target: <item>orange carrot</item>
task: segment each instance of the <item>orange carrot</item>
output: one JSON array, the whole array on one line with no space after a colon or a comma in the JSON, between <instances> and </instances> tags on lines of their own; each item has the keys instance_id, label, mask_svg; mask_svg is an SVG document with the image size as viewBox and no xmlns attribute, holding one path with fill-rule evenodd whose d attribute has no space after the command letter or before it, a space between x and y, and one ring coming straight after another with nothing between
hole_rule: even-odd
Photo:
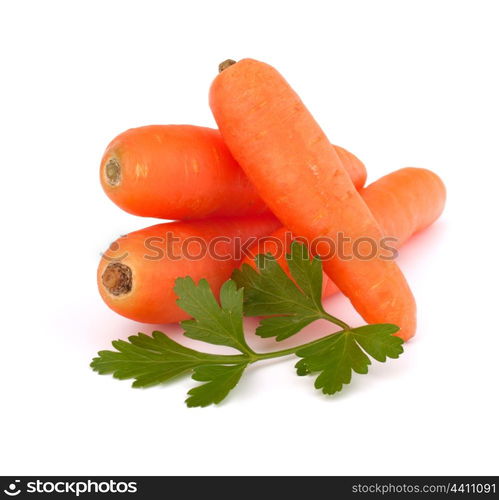
<instances>
[{"instance_id":1,"label":"orange carrot","mask_svg":"<svg viewBox=\"0 0 499 500\"><path fill-rule=\"evenodd\" d=\"M430 225L439 217L444 208L446 195L444 184L436 174L428 170L420 168L406 167L381 178L359 192L381 227L385 235L391 239L387 244L397 249L413 235ZM279 228L271 236L261 238L249 249L243 262L255 266L254 257L259 254L265 253L273 255L284 269L289 273L285 256L289 252L292 239L287 228ZM323 296L327 297L337 292L339 287L324 273L323 282Z\"/></svg>"},{"instance_id":2,"label":"orange carrot","mask_svg":"<svg viewBox=\"0 0 499 500\"><path fill-rule=\"evenodd\" d=\"M174 222L155 225L129 234L113 243L103 256L98 268L98 285L100 293L107 305L116 312L126 317L137 321L149 323L164 323L175 322L188 318L187 314L176 305L177 298L173 290L175 278L191 275L196 282L203 278L207 279L214 291L218 292L220 287L230 276L234 268L238 266L242 258L239 246L243 246L253 239L269 234L280 225L273 215L250 216L235 218L218 218L187 222Z\"/></svg>"},{"instance_id":3,"label":"orange carrot","mask_svg":"<svg viewBox=\"0 0 499 500\"><path fill-rule=\"evenodd\" d=\"M366 204L355 189L338 155L321 129L295 92L278 72L271 66L251 59L244 59L221 72L212 84L210 95L210 105L224 140L233 155L272 212L294 233L310 240L320 237L327 237L337 245L341 234L346 241L345 251L352 259L333 258L324 261L324 269L368 323L394 323L400 327L398 334L406 340L414 335L416 326L416 305L408 284L395 261L383 259L378 255L366 261L354 255L354 243L366 238L379 243L383 236L382 231ZM319 254L328 253L331 247L325 244L318 249Z\"/></svg>"},{"instance_id":4,"label":"orange carrot","mask_svg":"<svg viewBox=\"0 0 499 500\"><path fill-rule=\"evenodd\" d=\"M101 161L100 174L101 183L106 193L113 202L126 211L136 215L172 219L187 219L217 216L256 215L269 211L226 147L218 130L203 127L184 125L157 125L131 129L117 136L108 146ZM353 155L340 147L336 148L355 186L360 189L366 181L366 171L364 165Z\"/></svg>"},{"instance_id":5,"label":"orange carrot","mask_svg":"<svg viewBox=\"0 0 499 500\"><path fill-rule=\"evenodd\" d=\"M279 224L269 216L257 216L159 224L133 233L112 244L100 264L98 272L99 290L104 300L114 311L137 321L163 323L172 322L188 318L176 305L176 297L173 291L174 280L178 277L190 275L196 280L207 278L213 290L218 293L220 285L229 277L233 269L239 265L242 255L237 255L232 244L238 235L242 244L249 242L251 237L259 237L259 242L253 245L245 252L251 254L270 252L276 254L267 237ZM438 176L427 170L414 168L405 168L381 178L360 192L387 235L397 238L396 246L403 243L410 235L422 229L436 220L442 211L445 198L445 190ZM189 253L196 254L196 242L202 241L208 245L221 235L226 234L230 240L227 249L221 242L215 246L220 258L227 250L235 259L218 260L216 255L198 260L189 261ZM166 256L165 237L169 232L180 237L182 241L170 246L170 254ZM326 280L324 296L328 296L338 290L331 280ZM281 241L285 241L286 228L280 228L272 234ZM192 241L191 248L181 248L187 241ZM254 263L248 257L245 262Z\"/></svg>"}]
</instances>

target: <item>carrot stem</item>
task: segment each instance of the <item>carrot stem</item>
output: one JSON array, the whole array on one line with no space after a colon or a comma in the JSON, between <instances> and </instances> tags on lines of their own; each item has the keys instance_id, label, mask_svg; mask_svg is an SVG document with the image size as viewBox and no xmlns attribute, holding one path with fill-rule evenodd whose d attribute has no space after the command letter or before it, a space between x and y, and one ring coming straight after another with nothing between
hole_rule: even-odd
<instances>
[{"instance_id":1,"label":"carrot stem","mask_svg":"<svg viewBox=\"0 0 499 500\"><path fill-rule=\"evenodd\" d=\"M116 186L120 183L121 179L121 167L119 161L114 158L110 158L105 167L105 177L107 182L112 186Z\"/></svg>"},{"instance_id":2,"label":"carrot stem","mask_svg":"<svg viewBox=\"0 0 499 500\"><path fill-rule=\"evenodd\" d=\"M236 61L232 59L227 59L220 63L218 68L220 73L229 67L237 63L236 62Z\"/></svg>"}]
</instances>

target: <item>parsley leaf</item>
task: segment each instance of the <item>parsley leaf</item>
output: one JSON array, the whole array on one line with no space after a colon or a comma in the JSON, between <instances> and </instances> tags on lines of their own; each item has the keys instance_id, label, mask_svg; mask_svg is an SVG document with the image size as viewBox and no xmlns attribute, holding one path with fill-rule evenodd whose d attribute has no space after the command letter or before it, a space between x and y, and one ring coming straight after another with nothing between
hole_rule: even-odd
<instances>
[{"instance_id":1,"label":"parsley leaf","mask_svg":"<svg viewBox=\"0 0 499 500\"><path fill-rule=\"evenodd\" d=\"M243 353L249 353L253 352L246 343L243 326L243 290L238 290L236 285L231 279L224 283L220 291L220 299L221 305L219 305L207 281L203 278L197 286L190 277L176 279L174 290L179 298L177 302L180 307L191 315L194 319L180 322L187 337L212 344L232 347Z\"/></svg>"},{"instance_id":2,"label":"parsley leaf","mask_svg":"<svg viewBox=\"0 0 499 500\"><path fill-rule=\"evenodd\" d=\"M302 376L316 372L320 372L315 382L315 388L322 389L323 393L331 395L341 390L343 386L351 381L352 371L361 374L366 374L371 363L367 353L380 362L384 362L388 358L398 358L403 351L401 339L392 335L400 329L396 326L389 324L376 324L365 326L350 330L345 330L314 342L307 346L297 350L296 355L302 358L296 365L298 375Z\"/></svg>"},{"instance_id":3,"label":"parsley leaf","mask_svg":"<svg viewBox=\"0 0 499 500\"><path fill-rule=\"evenodd\" d=\"M293 241L291 248L291 252L286 258L293 280L289 277L275 259L269 255L258 255L256 259L257 270L247 264L234 271L232 277L239 287L244 287L244 311L246 316L271 316L261 320L260 324L256 331L257 335L264 338L274 337L279 341L289 338L317 319L326 318L331 318L323 309L321 300L322 294L322 266L320 260L316 257L311 259L306 246Z\"/></svg>"},{"instance_id":4,"label":"parsley leaf","mask_svg":"<svg viewBox=\"0 0 499 500\"><path fill-rule=\"evenodd\" d=\"M186 401L187 407L204 407L213 404L219 404L238 383L248 363L243 364L202 366L195 368L192 378L197 381L207 382L188 391L189 397Z\"/></svg>"},{"instance_id":5,"label":"parsley leaf","mask_svg":"<svg viewBox=\"0 0 499 500\"><path fill-rule=\"evenodd\" d=\"M230 356L216 355L200 352L183 346L174 341L161 332L153 331L152 337L142 333L128 338L128 342L123 340L116 340L112 344L116 351L105 350L98 352L98 356L92 360L91 367L100 374L107 374L112 373L114 377L121 380L126 379L135 379L132 387L146 387L156 385L197 367L212 364L228 363L232 361L241 362L242 356Z\"/></svg>"}]
</instances>

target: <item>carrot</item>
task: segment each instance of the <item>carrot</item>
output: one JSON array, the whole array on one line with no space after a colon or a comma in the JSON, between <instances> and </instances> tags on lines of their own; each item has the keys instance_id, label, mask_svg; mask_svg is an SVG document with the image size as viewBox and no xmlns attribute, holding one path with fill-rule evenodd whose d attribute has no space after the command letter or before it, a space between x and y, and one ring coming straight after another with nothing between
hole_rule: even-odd
<instances>
[{"instance_id":1,"label":"carrot","mask_svg":"<svg viewBox=\"0 0 499 500\"><path fill-rule=\"evenodd\" d=\"M119 135L109 144L102 158L100 169L100 179L105 192L113 202L126 211L136 215L172 219L188 219L214 216L256 215L269 211L226 147L218 130L203 127L184 125L156 125L131 129ZM362 187L366 179L366 168L356 157L344 149L336 147L356 187Z\"/></svg>"},{"instance_id":2,"label":"carrot","mask_svg":"<svg viewBox=\"0 0 499 500\"><path fill-rule=\"evenodd\" d=\"M269 234L279 226L279 222L270 214L259 216L249 216L237 218L218 218L187 222L174 222L155 225L129 234L113 243L103 256L98 268L98 283L99 291L106 304L117 313L134 320L147 323L164 323L175 322L188 318L187 314L176 305L177 298L173 290L175 278L190 275L196 282L205 277L217 293L223 282L227 280L242 258L238 247L245 245L254 238Z\"/></svg>"},{"instance_id":3,"label":"carrot","mask_svg":"<svg viewBox=\"0 0 499 500\"><path fill-rule=\"evenodd\" d=\"M414 234L422 230L436 221L444 209L446 194L445 187L442 181L436 174L428 170L420 168L407 167L384 176L359 192L387 237L392 239L388 244L396 249L402 245ZM287 228L281 227L269 236L261 238L249 249L243 262L255 266L254 257L262 252L273 255L284 269L289 273L285 256L289 252L292 239ZM323 278L323 296L327 297L337 292L338 288L332 280L325 274Z\"/></svg>"},{"instance_id":4,"label":"carrot","mask_svg":"<svg viewBox=\"0 0 499 500\"><path fill-rule=\"evenodd\" d=\"M163 323L172 322L188 318L176 305L176 295L172 292L175 278L189 274L196 280L206 277L214 291L218 292L220 286L240 263L242 255L234 255L234 259L226 261L208 257L189 262L187 252L196 253L196 248L182 248L182 244L189 240L196 244L194 238L200 238L207 244L222 233L230 237L229 249L216 247L220 256L228 250L235 253L232 243L238 235L245 246L252 236L260 238L246 251L246 255L269 252L276 255L275 247L268 244L278 238L284 243L287 230L283 228L276 229L278 223L269 216L252 217L207 219L198 221L167 223L153 226L130 234L113 243L102 259L98 272L99 290L105 302L116 312L137 321ZM441 213L445 199L445 190L438 176L427 170L414 168L405 168L385 176L361 191L362 196L387 234L397 238L396 247L405 242L411 235L432 223ZM154 259L158 254L158 248L165 250L162 244L168 231L182 238L169 255L162 255L164 259ZM330 279L324 281L325 289L324 296L328 296L339 290ZM244 261L253 264L253 260L247 256ZM272 233L274 240L265 236ZM285 264L285 259L279 258L280 263ZM174 260L179 255L181 260Z\"/></svg>"},{"instance_id":5,"label":"carrot","mask_svg":"<svg viewBox=\"0 0 499 500\"><path fill-rule=\"evenodd\" d=\"M416 326L416 304L407 282L395 261L382 259L379 255L367 260L354 256L354 242L367 238L379 243L383 236L382 231L366 204L355 189L338 155L317 123L294 91L279 73L271 66L251 59L244 59L221 72L213 82L210 92L210 106L225 142L233 155L272 212L294 233L310 240L320 237L328 237L336 245L341 235L350 242L345 245L346 254L354 257L349 260L336 257L325 261L324 270L350 300L355 308L368 323L394 323L400 327L399 335L406 340L414 335ZM329 252L329 245L323 244L319 249L320 254Z\"/></svg>"}]
</instances>

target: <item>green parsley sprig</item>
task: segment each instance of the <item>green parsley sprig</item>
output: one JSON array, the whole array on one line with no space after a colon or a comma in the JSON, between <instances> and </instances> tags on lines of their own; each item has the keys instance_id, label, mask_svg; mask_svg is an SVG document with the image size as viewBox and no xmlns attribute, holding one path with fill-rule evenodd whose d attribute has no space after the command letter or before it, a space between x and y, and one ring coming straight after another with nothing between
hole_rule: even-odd
<instances>
[{"instance_id":1,"label":"green parsley sprig","mask_svg":"<svg viewBox=\"0 0 499 500\"><path fill-rule=\"evenodd\" d=\"M161 332L155 330L150 337L142 333L112 343L115 351L100 351L92 361L91 367L100 374L111 374L118 379L134 379L133 387L146 387L159 384L185 373L192 373L192 380L203 382L189 391L186 403L188 407L203 407L221 402L238 383L244 371L249 365L262 360L294 355L301 359L295 365L298 376L317 374L314 386L325 394L335 394L351 381L352 373L366 374L371 363L369 356L380 362L385 362L387 358L398 358L403 351L403 340L393 335L400 329L394 324L374 324L353 328L325 311L322 304L322 264L318 258L310 258L306 246L294 242L287 258L291 279L272 257L260 254L256 259L257 270L246 264L222 285L218 303L207 281L203 279L197 284L189 277L177 279L175 287L179 306L191 315L193 319L181 322L185 336L210 344L232 347L241 353L234 355L219 355L202 352L182 346ZM243 316L267 316L261 320L256 332L259 336L280 341L294 335L307 325L319 319L326 319L342 329L320 339L291 348L263 353L256 352L247 344L244 333Z\"/></svg>"}]
</instances>

